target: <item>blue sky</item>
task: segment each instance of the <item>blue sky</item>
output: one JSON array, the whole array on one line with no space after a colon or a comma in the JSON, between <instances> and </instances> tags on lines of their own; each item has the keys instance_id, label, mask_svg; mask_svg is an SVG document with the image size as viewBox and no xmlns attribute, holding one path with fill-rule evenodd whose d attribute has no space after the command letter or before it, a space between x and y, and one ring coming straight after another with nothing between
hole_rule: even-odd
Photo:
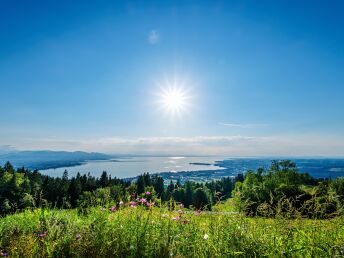
<instances>
[{"instance_id":1,"label":"blue sky","mask_svg":"<svg viewBox=\"0 0 344 258\"><path fill-rule=\"evenodd\" d=\"M10 145L19 149L46 149L100 151L115 153L212 154L237 155L321 155L344 156L344 32L344 3L340 1L227 1L96 1L0 1L0 145ZM187 92L189 105L177 117L173 117L158 104L162 88L167 87L167 82L173 82Z\"/></svg>"}]
</instances>

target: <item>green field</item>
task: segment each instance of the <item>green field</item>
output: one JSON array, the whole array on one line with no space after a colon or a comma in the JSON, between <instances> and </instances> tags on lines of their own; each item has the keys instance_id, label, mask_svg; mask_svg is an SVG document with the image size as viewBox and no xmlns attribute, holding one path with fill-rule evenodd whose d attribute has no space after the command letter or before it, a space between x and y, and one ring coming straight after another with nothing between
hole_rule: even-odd
<instances>
[{"instance_id":1,"label":"green field","mask_svg":"<svg viewBox=\"0 0 344 258\"><path fill-rule=\"evenodd\" d=\"M176 210L170 211L165 207L136 207L122 206L114 212L109 208L96 207L85 210L64 210L40 209L30 210L0 218L0 247L3 256L14 257L344 257L344 217L325 220L295 219L291 220L280 218L248 218L236 213L197 213L185 210ZM221 205L220 210L226 212L226 206Z\"/></svg>"}]
</instances>

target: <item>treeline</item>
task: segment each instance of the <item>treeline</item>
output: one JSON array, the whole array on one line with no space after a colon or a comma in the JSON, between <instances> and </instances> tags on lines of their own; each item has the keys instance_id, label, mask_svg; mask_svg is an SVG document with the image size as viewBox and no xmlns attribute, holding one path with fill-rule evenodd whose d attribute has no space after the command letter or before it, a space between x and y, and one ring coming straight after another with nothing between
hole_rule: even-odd
<instances>
[{"instance_id":1,"label":"treeline","mask_svg":"<svg viewBox=\"0 0 344 258\"><path fill-rule=\"evenodd\" d=\"M338 178L334 180L324 179L315 179L308 174L298 172L295 163L287 161L273 161L271 167L267 169L260 168L256 171L248 171L244 177L241 173L236 178L226 177L219 180L202 183L188 181L182 185L179 180L166 182L158 175L152 175L148 173L138 176L136 180L132 182L112 177L104 171L100 177L96 178L90 175L78 175L69 178L66 170L60 179L40 174L37 170L33 171L23 168L15 169L8 161L2 168L0 165L0 214L5 214L32 207L71 208L84 208L95 206L113 207L122 203L135 205L140 204L158 205L165 202L169 205L182 204L185 208L204 209L211 210L214 204L232 197L236 208L250 216L265 216L272 217L280 215L286 217L293 217L298 216L320 218L332 217L343 213L344 208L344 178Z\"/></svg>"},{"instance_id":2,"label":"treeline","mask_svg":"<svg viewBox=\"0 0 344 258\"><path fill-rule=\"evenodd\" d=\"M258 216L273 217L277 216L292 217L327 218L343 214L344 208L344 177L333 180L327 179L315 179L306 173L298 173L295 163L286 160L284 161L273 161L270 169L263 169L261 168L256 171L248 171L245 175L244 182L237 182L233 195L237 208L250 216Z\"/></svg>"},{"instance_id":3,"label":"treeline","mask_svg":"<svg viewBox=\"0 0 344 258\"><path fill-rule=\"evenodd\" d=\"M149 192L151 197L157 203L173 200L189 208L191 206L197 209L211 209L212 204L230 197L236 181L244 179L242 175L234 179L229 177L216 181L209 182L204 184L192 182L187 182L182 186L179 181L174 182L170 181L166 186L163 178L157 175L151 175L148 173L138 176L136 181L132 182L116 178L112 178L105 170L100 177L96 178L90 175L80 175L79 173L74 177L69 178L66 170L60 179L40 174L37 170L33 171L23 168L15 169L8 161L2 168L0 165L0 213L5 214L32 207L71 208L79 207L83 208L100 205L110 205L115 203L124 202L137 201L144 193Z\"/></svg>"}]
</instances>

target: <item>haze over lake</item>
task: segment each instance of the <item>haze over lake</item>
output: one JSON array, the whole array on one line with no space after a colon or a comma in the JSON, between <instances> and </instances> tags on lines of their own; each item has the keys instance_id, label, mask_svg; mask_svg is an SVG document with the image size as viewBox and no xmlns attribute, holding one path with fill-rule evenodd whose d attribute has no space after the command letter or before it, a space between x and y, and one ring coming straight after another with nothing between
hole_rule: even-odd
<instances>
[{"instance_id":1,"label":"haze over lake","mask_svg":"<svg viewBox=\"0 0 344 258\"><path fill-rule=\"evenodd\" d=\"M130 157L111 160L99 161L90 161L78 166L70 167L64 167L53 169L41 170L42 173L52 176L62 176L63 172L67 169L70 176L75 175L79 172L82 174L86 174L90 172L92 176L100 176L103 171L107 171L111 176L121 178L134 177L142 173L147 172L151 173L166 172L195 171L224 169L213 164L215 161L219 161L225 159L225 157L218 157Z\"/></svg>"}]
</instances>

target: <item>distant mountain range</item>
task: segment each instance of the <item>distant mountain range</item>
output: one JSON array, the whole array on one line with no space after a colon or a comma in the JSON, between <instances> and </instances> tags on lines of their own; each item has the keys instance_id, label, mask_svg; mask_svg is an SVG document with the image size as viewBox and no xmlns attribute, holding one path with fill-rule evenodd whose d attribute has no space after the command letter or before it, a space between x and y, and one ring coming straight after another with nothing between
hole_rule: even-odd
<instances>
[{"instance_id":1,"label":"distant mountain range","mask_svg":"<svg viewBox=\"0 0 344 258\"><path fill-rule=\"evenodd\" d=\"M8 152L0 152L0 165L4 165L5 162L10 161L13 166L18 167L25 167L31 169L36 169L40 170L52 168L65 167L75 166L80 165L90 160L107 160L113 158L113 156L101 153L91 152L91 153L79 151L72 152L62 151L45 151L47 150L39 151L13 151Z\"/></svg>"}]
</instances>

